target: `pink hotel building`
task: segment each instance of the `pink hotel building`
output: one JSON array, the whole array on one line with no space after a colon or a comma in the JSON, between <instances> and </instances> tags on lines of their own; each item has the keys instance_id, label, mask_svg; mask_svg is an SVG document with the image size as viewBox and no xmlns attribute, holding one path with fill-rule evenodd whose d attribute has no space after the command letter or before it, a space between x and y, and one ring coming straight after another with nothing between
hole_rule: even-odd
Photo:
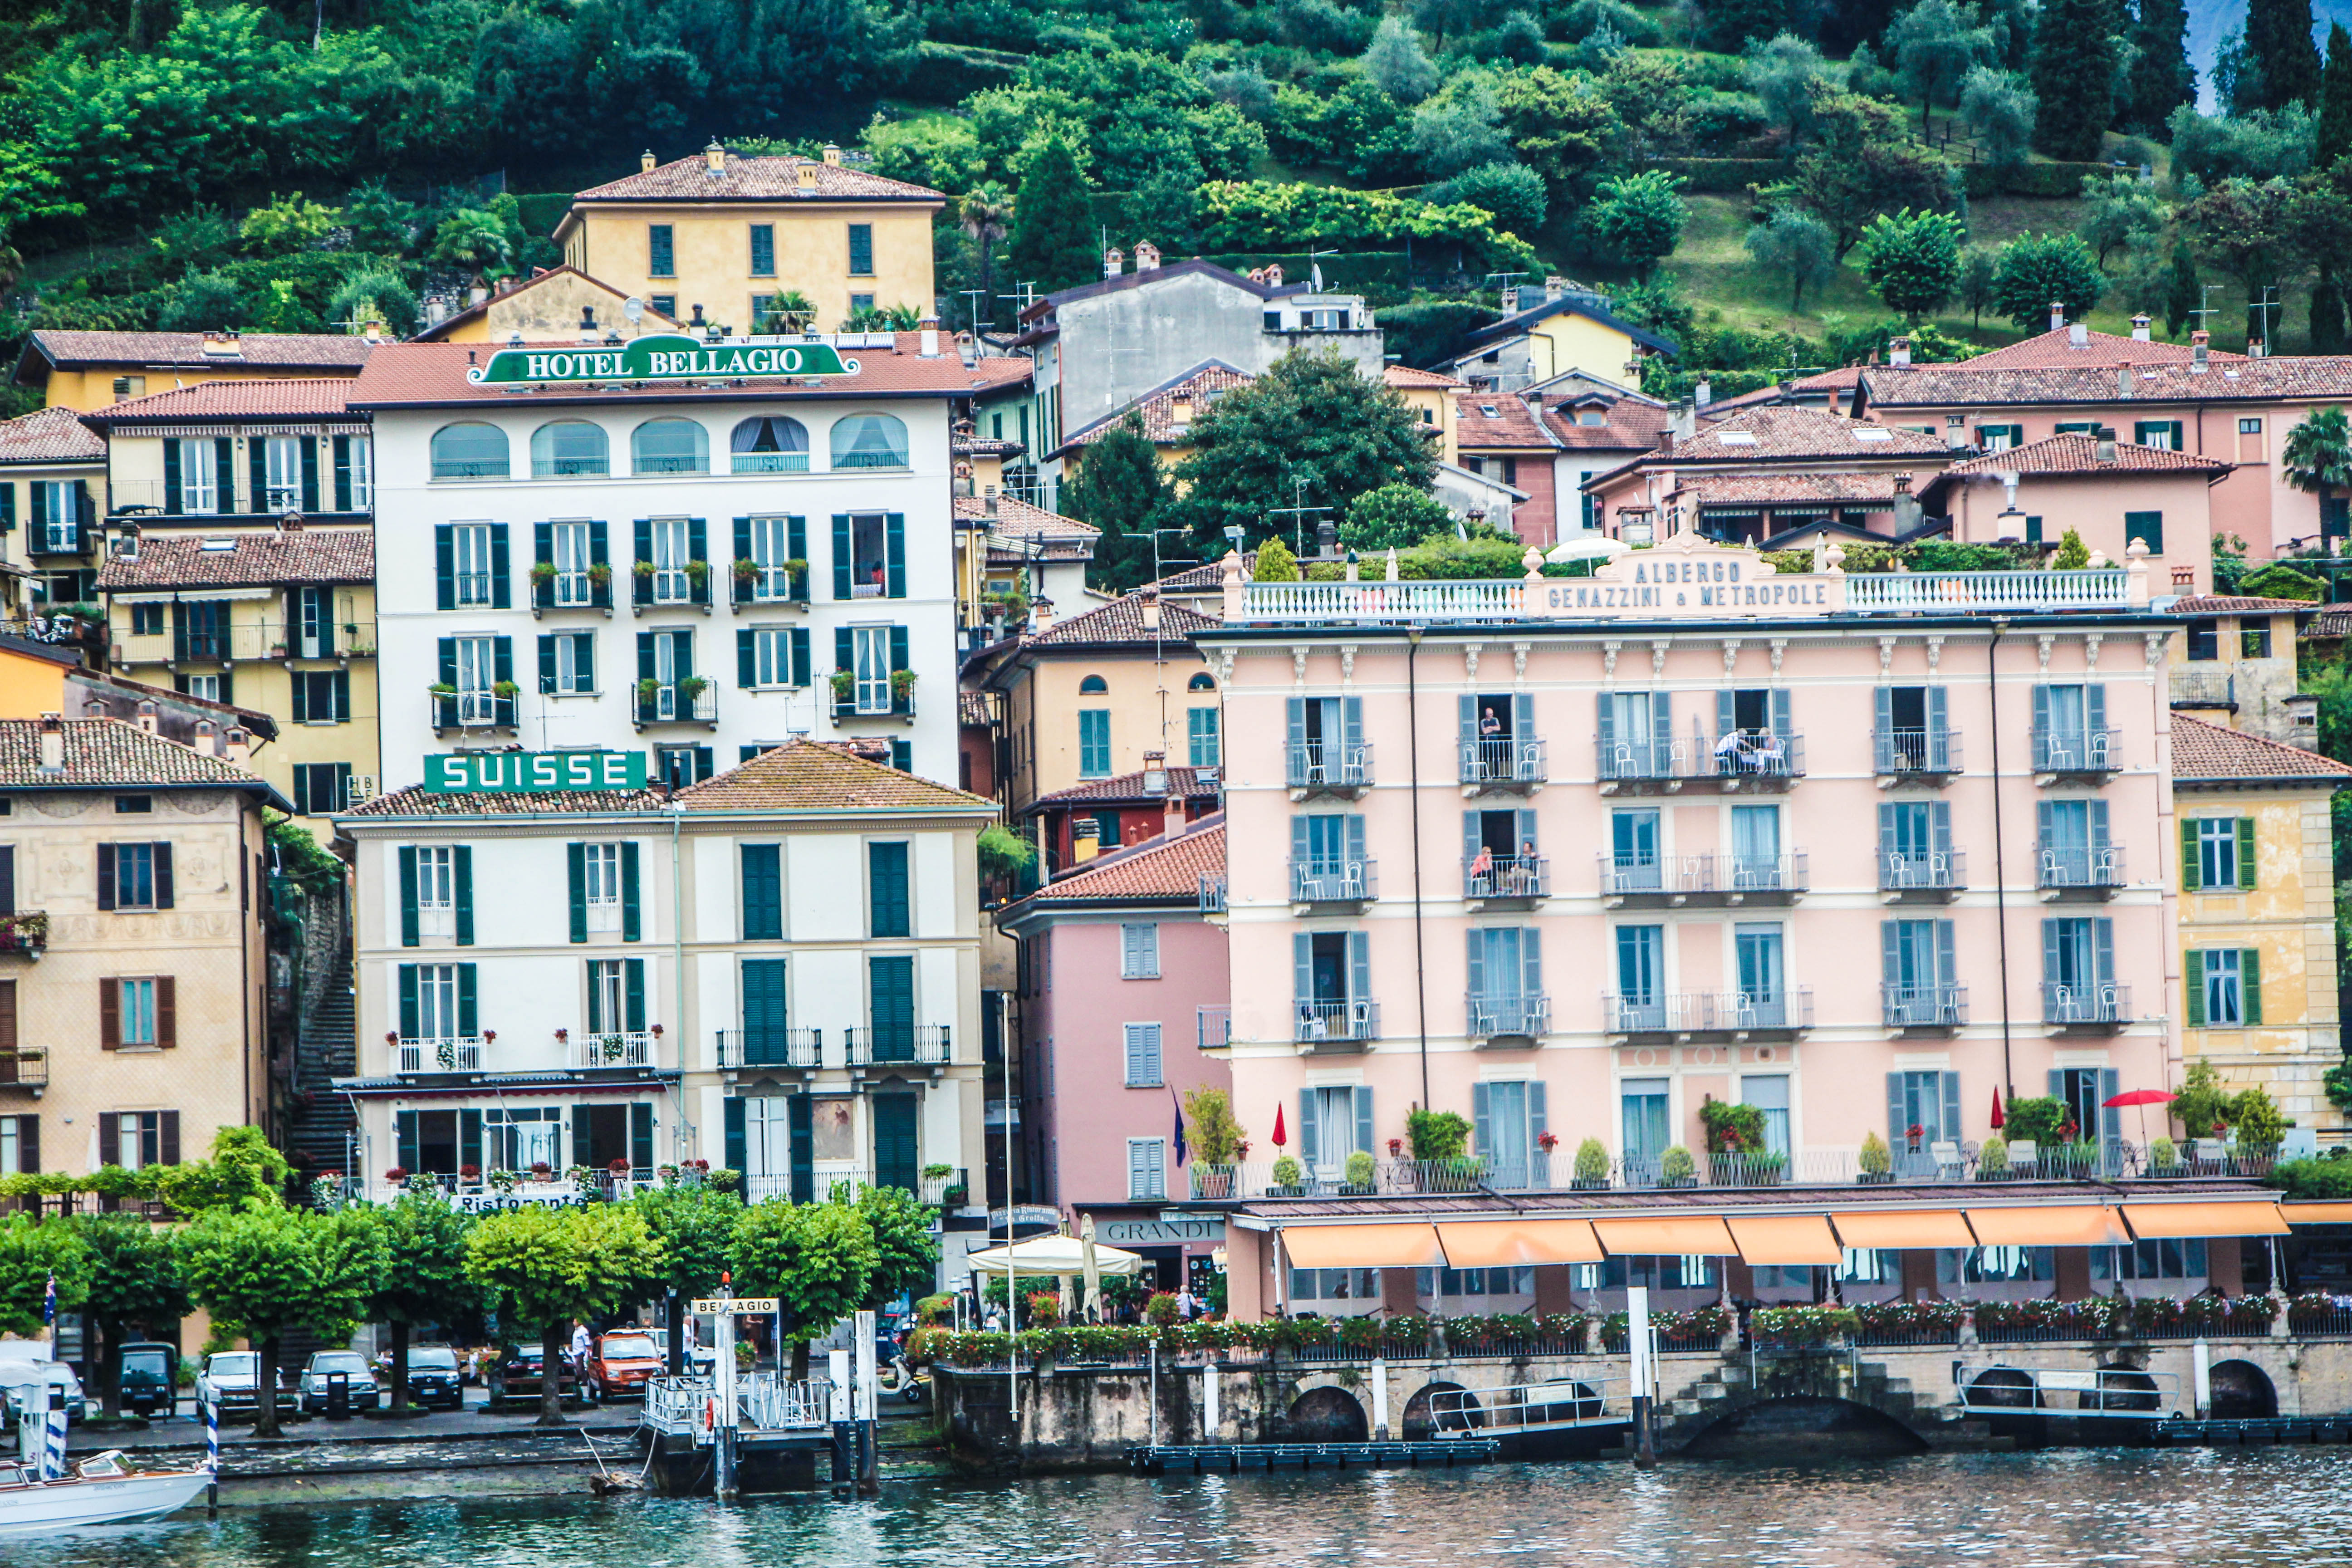
<instances>
[{"instance_id":1,"label":"pink hotel building","mask_svg":"<svg viewBox=\"0 0 2352 1568\"><path fill-rule=\"evenodd\" d=\"M2153 608L2147 554L2088 572L1843 575L1832 549L1816 574L1778 575L1754 553L1681 533L1576 581L1523 581L1247 584L1227 561L1223 624L1194 635L1224 694L1233 1096L1252 1146L1240 1168L1190 1173L1192 1197L1224 1212L1234 1312L1564 1310L1645 1281L1677 1305L1734 1294L1810 1300L1838 1268L1845 1297L2105 1291L2154 1272L2239 1289L2237 1236L2280 1228L2261 1192L2228 1180L2196 1195L2246 1200L2184 1234L2152 1218L2171 1193L2138 1182L2140 1126L2099 1104L2121 1089L2171 1088L2180 1077L2182 1003L2166 644L2181 623ZM1996 1099L2056 1094L2101 1149L2078 1169L2045 1149L2031 1189L1972 1181ZM1456 1111L1474 1123L1472 1175L1412 1165L1405 1140L1413 1107ZM1760 1109L1766 1152L1710 1157L1701 1113L1709 1100ZM1468 1232L1431 1222L1500 1215L1541 1223ZM2161 1259L2132 1242L2173 1234Z\"/></svg>"}]
</instances>

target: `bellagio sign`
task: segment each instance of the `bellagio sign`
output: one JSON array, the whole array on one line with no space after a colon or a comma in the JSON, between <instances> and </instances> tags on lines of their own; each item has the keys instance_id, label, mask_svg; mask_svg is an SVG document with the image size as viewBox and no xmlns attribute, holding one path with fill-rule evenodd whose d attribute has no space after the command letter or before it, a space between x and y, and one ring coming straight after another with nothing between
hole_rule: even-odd
<instances>
[{"instance_id":1,"label":"bellagio sign","mask_svg":"<svg viewBox=\"0 0 2352 1568\"><path fill-rule=\"evenodd\" d=\"M468 382L478 384L709 381L856 374L859 362L843 359L829 342L708 342L680 334L656 334L613 345L570 348L535 347L500 350L486 364L467 370Z\"/></svg>"}]
</instances>

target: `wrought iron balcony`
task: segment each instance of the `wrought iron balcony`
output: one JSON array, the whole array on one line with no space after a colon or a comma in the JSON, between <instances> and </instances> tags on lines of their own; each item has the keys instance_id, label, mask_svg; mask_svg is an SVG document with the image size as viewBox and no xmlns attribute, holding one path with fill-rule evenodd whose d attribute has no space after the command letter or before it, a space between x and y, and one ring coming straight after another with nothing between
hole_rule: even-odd
<instances>
[{"instance_id":1,"label":"wrought iron balcony","mask_svg":"<svg viewBox=\"0 0 2352 1568\"><path fill-rule=\"evenodd\" d=\"M2168 671L2169 706L2176 709L2211 709L2234 710L2238 707L2234 688L2234 668L2217 662L2202 661L2171 666Z\"/></svg>"},{"instance_id":2,"label":"wrought iron balcony","mask_svg":"<svg viewBox=\"0 0 2352 1568\"><path fill-rule=\"evenodd\" d=\"M1481 855L1465 860L1465 899L1500 907L1528 903L1549 897L1548 859L1540 855L1494 856Z\"/></svg>"},{"instance_id":3,"label":"wrought iron balcony","mask_svg":"<svg viewBox=\"0 0 2352 1568\"><path fill-rule=\"evenodd\" d=\"M1286 781L1290 790L1354 795L1370 786L1372 780L1372 756L1370 742L1347 743L1333 740L1313 740L1286 743Z\"/></svg>"},{"instance_id":4,"label":"wrought iron balcony","mask_svg":"<svg viewBox=\"0 0 2352 1568\"><path fill-rule=\"evenodd\" d=\"M1466 1032L1471 1038L1487 1040L1519 1038L1537 1039L1550 1030L1549 996L1535 994L1486 994L1472 993L1465 994Z\"/></svg>"},{"instance_id":5,"label":"wrought iron balcony","mask_svg":"<svg viewBox=\"0 0 2352 1568\"><path fill-rule=\"evenodd\" d=\"M1196 1037L1198 1047L1202 1050L1222 1049L1230 1045L1232 1026L1231 1008L1225 1005L1199 1006L1196 1015Z\"/></svg>"},{"instance_id":6,"label":"wrought iron balcony","mask_svg":"<svg viewBox=\"0 0 2352 1568\"><path fill-rule=\"evenodd\" d=\"M656 1067L659 1036L649 1030L636 1031L585 1031L570 1033L566 1042L566 1066L574 1070L614 1068L644 1069Z\"/></svg>"},{"instance_id":7,"label":"wrought iron balcony","mask_svg":"<svg viewBox=\"0 0 2352 1568\"><path fill-rule=\"evenodd\" d=\"M1370 999L1312 998L1295 1003L1295 1037L1298 1043L1323 1047L1365 1043L1378 1038L1380 1034L1378 1003Z\"/></svg>"},{"instance_id":8,"label":"wrought iron balcony","mask_svg":"<svg viewBox=\"0 0 2352 1568\"><path fill-rule=\"evenodd\" d=\"M0 1090L17 1088L38 1089L46 1087L49 1078L48 1052L43 1047L17 1047L0 1051Z\"/></svg>"},{"instance_id":9,"label":"wrought iron balcony","mask_svg":"<svg viewBox=\"0 0 2352 1568\"><path fill-rule=\"evenodd\" d=\"M2105 775L2118 769L2118 731L2113 728L2055 727L2037 726L2032 730L2031 742L2033 772L2042 774L2069 776Z\"/></svg>"},{"instance_id":10,"label":"wrought iron balcony","mask_svg":"<svg viewBox=\"0 0 2352 1568\"><path fill-rule=\"evenodd\" d=\"M1623 857L1603 851L1596 856L1603 897L1612 900L1636 899L1660 902L1735 904L1752 900L1761 902L1781 900L1810 890L1808 852L1798 850L1776 856L1707 853L1689 856L1641 855Z\"/></svg>"},{"instance_id":11,"label":"wrought iron balcony","mask_svg":"<svg viewBox=\"0 0 2352 1568\"><path fill-rule=\"evenodd\" d=\"M543 575L535 571L532 577L532 605L535 611L589 609L608 611L614 606L609 568L604 570L604 581L598 581L593 570L560 572Z\"/></svg>"},{"instance_id":12,"label":"wrought iron balcony","mask_svg":"<svg viewBox=\"0 0 2352 1568\"><path fill-rule=\"evenodd\" d=\"M1880 850L1877 855L1879 889L1883 892L1954 892L1965 887L1965 851L1955 849L1910 852Z\"/></svg>"},{"instance_id":13,"label":"wrought iron balcony","mask_svg":"<svg viewBox=\"0 0 2352 1568\"><path fill-rule=\"evenodd\" d=\"M1638 786L1677 784L1690 774L1689 757L1695 740L1662 735L1636 738L1595 734L1597 776L1604 785Z\"/></svg>"},{"instance_id":14,"label":"wrought iron balcony","mask_svg":"<svg viewBox=\"0 0 2352 1568\"><path fill-rule=\"evenodd\" d=\"M1948 727L1918 729L1880 729L1874 731L1874 767L1878 776L1939 778L1961 772L1960 738L1958 731Z\"/></svg>"},{"instance_id":15,"label":"wrought iron balcony","mask_svg":"<svg viewBox=\"0 0 2352 1568\"><path fill-rule=\"evenodd\" d=\"M810 601L809 574L804 563L797 572L782 566L759 566L749 574L733 576L730 601L734 607L770 605L805 607Z\"/></svg>"},{"instance_id":16,"label":"wrought iron balcony","mask_svg":"<svg viewBox=\"0 0 2352 1568\"><path fill-rule=\"evenodd\" d=\"M1665 994L1654 993L1631 997L1605 994L1603 1001L1607 1032L1622 1035L1669 1034L1675 1035L1797 1032L1813 1027L1813 1003L1810 987L1784 987L1774 993L1747 992Z\"/></svg>"},{"instance_id":17,"label":"wrought iron balcony","mask_svg":"<svg viewBox=\"0 0 2352 1568\"><path fill-rule=\"evenodd\" d=\"M1291 899L1294 903L1360 905L1376 899L1376 863L1370 858L1343 858L1293 859L1290 863Z\"/></svg>"},{"instance_id":18,"label":"wrought iron balcony","mask_svg":"<svg viewBox=\"0 0 2352 1568\"><path fill-rule=\"evenodd\" d=\"M945 1065L950 1058L950 1026L944 1025L904 1025L853 1028L845 1031L845 1060L853 1068L897 1064Z\"/></svg>"},{"instance_id":19,"label":"wrought iron balcony","mask_svg":"<svg viewBox=\"0 0 2352 1568\"><path fill-rule=\"evenodd\" d=\"M2048 897L2060 897L2071 892L2106 898L2126 883L2124 850L2120 844L2088 847L2043 847L2037 855L2038 886Z\"/></svg>"},{"instance_id":20,"label":"wrought iron balcony","mask_svg":"<svg viewBox=\"0 0 2352 1568\"><path fill-rule=\"evenodd\" d=\"M911 721L916 715L915 691L911 684L900 688L895 684L887 689L844 692L839 685L835 687L832 713L836 721L862 719L899 719Z\"/></svg>"},{"instance_id":21,"label":"wrought iron balcony","mask_svg":"<svg viewBox=\"0 0 2352 1568\"><path fill-rule=\"evenodd\" d=\"M823 1066L822 1030L814 1028L759 1028L717 1031L719 1064L722 1069L771 1067L814 1069Z\"/></svg>"},{"instance_id":22,"label":"wrought iron balcony","mask_svg":"<svg viewBox=\"0 0 2352 1568\"><path fill-rule=\"evenodd\" d=\"M1459 742L1460 782L1468 790L1523 791L1547 781L1546 744L1539 735L1484 737Z\"/></svg>"},{"instance_id":23,"label":"wrought iron balcony","mask_svg":"<svg viewBox=\"0 0 2352 1568\"><path fill-rule=\"evenodd\" d=\"M1931 983L1920 984L1882 984L1883 1021L1888 1028L1926 1029L1955 1027L1968 1023L1968 992L1965 984Z\"/></svg>"},{"instance_id":24,"label":"wrought iron balcony","mask_svg":"<svg viewBox=\"0 0 2352 1568\"><path fill-rule=\"evenodd\" d=\"M458 729L514 729L517 723L515 699L482 690L467 690L450 694L430 694L434 729L437 731Z\"/></svg>"},{"instance_id":25,"label":"wrought iron balcony","mask_svg":"<svg viewBox=\"0 0 2352 1568\"><path fill-rule=\"evenodd\" d=\"M2110 982L2071 984L2045 981L2042 989L2044 1024L2053 1026L2116 1028L2129 1020L2128 986Z\"/></svg>"},{"instance_id":26,"label":"wrought iron balcony","mask_svg":"<svg viewBox=\"0 0 2352 1568\"><path fill-rule=\"evenodd\" d=\"M1805 774L1803 736L1767 730L1734 730L1714 738L1695 758L1698 775L1720 781L1727 788L1744 784L1763 786L1780 785Z\"/></svg>"},{"instance_id":27,"label":"wrought iron balcony","mask_svg":"<svg viewBox=\"0 0 2352 1568\"><path fill-rule=\"evenodd\" d=\"M640 681L635 690L635 721L639 728L651 723L699 723L716 726L716 684L696 677L673 682Z\"/></svg>"},{"instance_id":28,"label":"wrought iron balcony","mask_svg":"<svg viewBox=\"0 0 2352 1568\"><path fill-rule=\"evenodd\" d=\"M37 961L45 952L49 932L49 917L45 910L17 910L0 915L0 956L10 954L27 955Z\"/></svg>"},{"instance_id":29,"label":"wrought iron balcony","mask_svg":"<svg viewBox=\"0 0 2352 1568\"><path fill-rule=\"evenodd\" d=\"M633 572L632 605L639 609L676 606L709 606L710 600L709 563L697 561L675 567L637 570Z\"/></svg>"}]
</instances>

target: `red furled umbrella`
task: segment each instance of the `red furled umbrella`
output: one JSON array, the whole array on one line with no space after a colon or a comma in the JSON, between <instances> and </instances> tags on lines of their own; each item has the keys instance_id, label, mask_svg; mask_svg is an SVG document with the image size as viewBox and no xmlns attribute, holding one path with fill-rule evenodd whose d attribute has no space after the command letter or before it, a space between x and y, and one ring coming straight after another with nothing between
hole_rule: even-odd
<instances>
[{"instance_id":1,"label":"red furled umbrella","mask_svg":"<svg viewBox=\"0 0 2352 1568\"><path fill-rule=\"evenodd\" d=\"M2144 1142L2147 1138L2145 1117L2145 1108L2150 1105L2168 1103L2177 1097L2169 1091L2151 1089L2137 1089L2120 1093L2103 1101L2103 1108L2120 1108L2136 1106L2142 1108L2142 1127Z\"/></svg>"},{"instance_id":2,"label":"red furled umbrella","mask_svg":"<svg viewBox=\"0 0 2352 1568\"><path fill-rule=\"evenodd\" d=\"M1286 1136L1283 1107L1278 1102L1276 1118L1272 1135L1272 1142L1278 1150L1286 1145Z\"/></svg>"},{"instance_id":3,"label":"red furled umbrella","mask_svg":"<svg viewBox=\"0 0 2352 1568\"><path fill-rule=\"evenodd\" d=\"M2005 1120L2000 1089L1997 1085L1993 1088L1990 1121L1990 1125L1992 1130L1999 1131L2005 1125Z\"/></svg>"}]
</instances>

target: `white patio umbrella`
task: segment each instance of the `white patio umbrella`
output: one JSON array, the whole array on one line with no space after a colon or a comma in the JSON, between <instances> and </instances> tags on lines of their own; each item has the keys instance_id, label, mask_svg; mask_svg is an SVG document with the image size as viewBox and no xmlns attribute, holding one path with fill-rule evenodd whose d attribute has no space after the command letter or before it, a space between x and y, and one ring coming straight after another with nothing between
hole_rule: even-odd
<instances>
[{"instance_id":1,"label":"white patio umbrella","mask_svg":"<svg viewBox=\"0 0 2352 1568\"><path fill-rule=\"evenodd\" d=\"M1583 531L1568 536L1545 555L1546 561L1552 563L1563 563L1576 561L1607 559L1630 552L1632 547L1622 542L1589 531Z\"/></svg>"},{"instance_id":2,"label":"white patio umbrella","mask_svg":"<svg viewBox=\"0 0 2352 1568\"><path fill-rule=\"evenodd\" d=\"M1013 1272L1024 1277L1033 1275L1064 1277L1083 1276L1087 1267L1081 1239L1065 1235L1045 1235L970 1254L965 1261L973 1271L985 1275L1003 1275ZM1132 1276L1139 1271L1143 1259L1136 1253L1097 1243L1094 1249L1097 1268L1100 1274Z\"/></svg>"}]
</instances>

